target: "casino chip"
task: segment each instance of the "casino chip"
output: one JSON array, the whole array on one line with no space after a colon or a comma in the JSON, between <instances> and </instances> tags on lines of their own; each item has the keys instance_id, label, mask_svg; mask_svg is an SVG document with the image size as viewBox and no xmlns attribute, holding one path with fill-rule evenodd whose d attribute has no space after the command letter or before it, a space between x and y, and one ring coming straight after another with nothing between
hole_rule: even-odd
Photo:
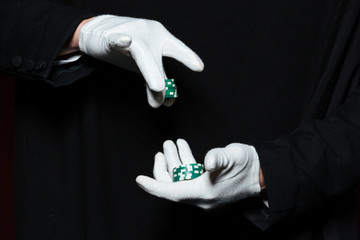
<instances>
[{"instance_id":1,"label":"casino chip","mask_svg":"<svg viewBox=\"0 0 360 240\"><path fill-rule=\"evenodd\" d=\"M176 98L178 97L177 90L174 79L165 79L165 87L166 91L165 94L165 98Z\"/></svg>"},{"instance_id":2,"label":"casino chip","mask_svg":"<svg viewBox=\"0 0 360 240\"><path fill-rule=\"evenodd\" d=\"M176 182L181 181L194 179L200 176L204 173L204 165L199 163L190 163L188 164L183 164L173 169L173 182Z\"/></svg>"}]
</instances>

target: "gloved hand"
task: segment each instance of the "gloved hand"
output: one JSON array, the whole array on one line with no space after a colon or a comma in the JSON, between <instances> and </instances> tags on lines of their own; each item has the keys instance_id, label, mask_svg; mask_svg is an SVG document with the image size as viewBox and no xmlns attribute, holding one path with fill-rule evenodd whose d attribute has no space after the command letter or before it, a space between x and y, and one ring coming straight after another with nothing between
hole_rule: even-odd
<instances>
[{"instance_id":1,"label":"gloved hand","mask_svg":"<svg viewBox=\"0 0 360 240\"><path fill-rule=\"evenodd\" d=\"M137 72L141 72L147 84L147 91L148 101L151 106L155 108L163 104L165 95L165 84L164 80L167 79L162 62L162 56L171 57L181 62L189 68L195 71L202 71L204 66L202 61L192 50L166 30L164 26L157 21L110 15L99 15L88 22L80 29L79 44L79 49L86 54L96 58L126 69ZM169 100L165 105L170 106L173 100ZM133 59L129 58L130 55Z\"/></svg>"},{"instance_id":2,"label":"gloved hand","mask_svg":"<svg viewBox=\"0 0 360 240\"><path fill-rule=\"evenodd\" d=\"M155 179L145 176L140 175L136 179L137 184L146 191L151 194L156 196L177 202L182 202L197 206L204 209L210 209L235 202L248 197L256 196L260 194L259 176L259 170L260 166L257 153L254 147L248 145L236 143L231 144L223 148L216 148L211 150L206 154L204 162L206 172L202 175L192 180L188 180L176 182L172 182L172 169L183 163L196 163L189 146L185 140L179 139L177 142L177 148L172 141L164 142L163 147L164 153L160 153L156 154L153 172Z\"/></svg>"}]
</instances>

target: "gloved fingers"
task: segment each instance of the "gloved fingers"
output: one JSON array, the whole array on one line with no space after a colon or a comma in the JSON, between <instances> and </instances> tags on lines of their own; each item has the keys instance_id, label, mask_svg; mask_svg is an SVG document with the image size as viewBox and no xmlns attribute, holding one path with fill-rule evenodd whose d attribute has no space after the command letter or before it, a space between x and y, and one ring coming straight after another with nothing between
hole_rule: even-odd
<instances>
[{"instance_id":1,"label":"gloved fingers","mask_svg":"<svg viewBox=\"0 0 360 240\"><path fill-rule=\"evenodd\" d=\"M191 70L201 72L204 68L204 64L198 55L194 52L182 42L176 38L172 36L164 43L163 52L163 56L165 56L173 58L184 64L186 66L191 69Z\"/></svg>"},{"instance_id":2,"label":"gloved fingers","mask_svg":"<svg viewBox=\"0 0 360 240\"><path fill-rule=\"evenodd\" d=\"M151 49L145 44L140 42L133 42L130 47L131 55L137 64L148 86L152 91L156 92L160 92L164 91L165 87L165 79L166 77L164 73L163 67L158 65L159 60L156 60L152 53Z\"/></svg>"},{"instance_id":3,"label":"gloved fingers","mask_svg":"<svg viewBox=\"0 0 360 240\"><path fill-rule=\"evenodd\" d=\"M169 172L171 177L172 177L173 169L178 166L181 165L181 162L179 158L177 148L173 141L169 140L166 140L163 145L163 149L164 153L168 168L168 172Z\"/></svg>"},{"instance_id":4,"label":"gloved fingers","mask_svg":"<svg viewBox=\"0 0 360 240\"><path fill-rule=\"evenodd\" d=\"M150 194L154 195L155 196L169 200L176 201L176 196L173 196L173 192L172 187L173 183L161 182L146 176L139 175L136 179L136 182L140 188L141 188Z\"/></svg>"},{"instance_id":5,"label":"gloved fingers","mask_svg":"<svg viewBox=\"0 0 360 240\"><path fill-rule=\"evenodd\" d=\"M158 92L154 91L151 90L147 84L146 86L146 90L148 102L151 107L156 108L160 107L164 102L165 98L165 90L163 91Z\"/></svg>"},{"instance_id":6,"label":"gloved fingers","mask_svg":"<svg viewBox=\"0 0 360 240\"><path fill-rule=\"evenodd\" d=\"M165 98L164 102L163 103L164 106L169 107L173 105L175 101L175 98Z\"/></svg>"},{"instance_id":7,"label":"gloved fingers","mask_svg":"<svg viewBox=\"0 0 360 240\"><path fill-rule=\"evenodd\" d=\"M154 162L153 174L155 179L159 181L172 182L171 178L168 171L167 166L165 159L165 157L163 153L160 152L155 155Z\"/></svg>"},{"instance_id":8,"label":"gloved fingers","mask_svg":"<svg viewBox=\"0 0 360 240\"><path fill-rule=\"evenodd\" d=\"M190 163L196 163L196 161L188 144L184 139L178 139L177 141L177 145L181 161L183 164Z\"/></svg>"},{"instance_id":9,"label":"gloved fingers","mask_svg":"<svg viewBox=\"0 0 360 240\"><path fill-rule=\"evenodd\" d=\"M110 50L122 50L126 48L130 47L130 46L132 42L132 38L129 36L118 33L113 33L108 35L107 36L107 42L110 48Z\"/></svg>"},{"instance_id":10,"label":"gloved fingers","mask_svg":"<svg viewBox=\"0 0 360 240\"><path fill-rule=\"evenodd\" d=\"M206 170L210 172L214 172L227 167L228 161L226 151L224 151L224 148L217 148L210 150L206 155L204 161L204 165Z\"/></svg>"},{"instance_id":11,"label":"gloved fingers","mask_svg":"<svg viewBox=\"0 0 360 240\"><path fill-rule=\"evenodd\" d=\"M199 184L195 184L192 182L198 179L198 178L191 181L183 181L174 183L158 181L149 177L140 175L136 179L137 184L144 190L149 193L158 197L178 202L181 201L199 199L202 192L202 190L199 186Z\"/></svg>"}]
</instances>

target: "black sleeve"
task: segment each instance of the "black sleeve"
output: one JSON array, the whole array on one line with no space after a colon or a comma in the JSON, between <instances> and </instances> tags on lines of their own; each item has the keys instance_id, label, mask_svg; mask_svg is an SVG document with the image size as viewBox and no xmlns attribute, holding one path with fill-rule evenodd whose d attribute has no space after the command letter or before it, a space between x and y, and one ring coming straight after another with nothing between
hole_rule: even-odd
<instances>
[{"instance_id":1,"label":"black sleeve","mask_svg":"<svg viewBox=\"0 0 360 240\"><path fill-rule=\"evenodd\" d=\"M267 197L270 205L269 209L263 208L256 214L248 214L248 218L260 228L265 229L277 222L307 210L313 206L319 205L327 200L338 196L355 187L360 183L360 90L357 90L337 112L322 120L311 120L300 126L290 134L274 141L257 143L255 147L258 153L267 188Z\"/></svg>"},{"instance_id":2,"label":"black sleeve","mask_svg":"<svg viewBox=\"0 0 360 240\"><path fill-rule=\"evenodd\" d=\"M278 222L288 223L300 220L309 221L309 213L311 218L322 217L332 211L340 211L352 204L355 186L360 183L360 54L360 2L355 0L347 1L340 1L333 19L335 20L324 51L324 62L319 69L320 73L311 98L308 103L306 113L301 124L292 132L272 141L255 143L254 145L258 153L267 188L266 193L270 208L266 208L262 202L252 201L248 211L244 211L247 218L261 229L266 229ZM344 202L347 206L342 206Z\"/></svg>"},{"instance_id":3,"label":"black sleeve","mask_svg":"<svg viewBox=\"0 0 360 240\"><path fill-rule=\"evenodd\" d=\"M25 0L7 1L1 0L0 11L0 71L18 76L23 77L46 81L52 85L56 86L69 84L81 78L92 71L91 64L86 64L82 61L64 66L54 67L53 64L61 48L71 37L77 27L82 20L91 17L95 15L95 13L85 10L48 1L31 1Z\"/></svg>"}]
</instances>

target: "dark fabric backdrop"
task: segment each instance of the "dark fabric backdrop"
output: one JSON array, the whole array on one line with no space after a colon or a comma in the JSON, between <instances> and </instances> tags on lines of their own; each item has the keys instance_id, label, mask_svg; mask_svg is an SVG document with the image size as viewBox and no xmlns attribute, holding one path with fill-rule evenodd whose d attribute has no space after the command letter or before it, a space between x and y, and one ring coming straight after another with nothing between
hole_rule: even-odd
<instances>
[{"instance_id":1,"label":"dark fabric backdrop","mask_svg":"<svg viewBox=\"0 0 360 240\"><path fill-rule=\"evenodd\" d=\"M14 78L12 77L0 75L0 239L9 240L15 239L14 212L13 180L14 138L13 130L14 124Z\"/></svg>"},{"instance_id":2,"label":"dark fabric backdrop","mask_svg":"<svg viewBox=\"0 0 360 240\"><path fill-rule=\"evenodd\" d=\"M259 21L259 25L249 28L247 24L256 21L258 16L267 16L275 24L277 20L272 14L277 11L265 11L268 8L258 9L256 3L253 7L251 4L246 8L236 7L236 1L229 1L228 5L216 3L220 6L212 6L206 3L200 2L194 2L187 5L167 2L172 6L147 6L145 1L133 1L132 6L122 6L121 10L113 11L111 13L122 15L127 14L136 17L156 18L158 20L165 23L166 27L177 35L199 53L206 62L206 71L200 75L196 75L188 71L177 72L175 69L181 68L179 65L173 66L171 61L166 62L167 71L169 76L176 76L182 88L181 97L178 103L171 109L162 109L159 111L172 111L174 118L178 117L182 122L179 126L179 130L173 134L178 136L182 132L182 137L195 134L187 132L189 124L194 122L186 116L179 116L178 112L183 113L193 103L193 111L197 107L205 108L203 112L215 113L212 115L213 121L219 120L219 116L231 112L230 108L237 109L242 109L243 112L250 112L254 114L235 116L226 120L230 126L238 126L236 131L231 132L223 129L229 129L228 125L224 124L213 132L206 132L210 137L214 135L218 136L218 140L210 140L206 147L200 145L207 145L197 140L208 137L203 135L193 137L190 143L195 145L194 149L202 149L211 145L218 146L222 144L227 144L232 141L245 141L255 139L259 132L250 131L252 126L251 119L261 119L262 115L262 111L250 111L253 109L248 109L248 102L252 100L256 103L258 95L269 98L269 103L265 106L279 106L275 112L276 114L270 116L267 122L268 126L265 124L258 124L269 131L265 134L261 136L265 139L273 138L273 135L287 132L297 126L299 117L303 113L305 106L301 105L294 101L290 101L281 105L271 104L274 99L274 95L270 94L266 95L260 94L256 85L262 86L264 79L270 82L281 79L288 80L283 75L289 76L289 79L296 78L302 78L312 80L303 76L309 73L300 70L294 72L290 72L292 66L299 66L299 64L295 64L286 57L286 61L281 61L283 65L281 69L278 62L271 62L272 58L264 59L263 56L270 56L277 54L286 56L290 55L286 51L294 52L294 55L299 55L306 47L315 45L313 39L304 39L303 44L303 50L300 46L293 47L292 42L287 41L289 36L297 36L295 30L298 29L298 25L285 22L285 25L294 26L291 31L287 31L288 36L283 36L281 33L288 29L281 24L272 29L262 26L263 22ZM32 103L36 102L40 113L45 112L44 116L57 116L61 116L61 111L67 112L60 106L67 105L72 106L74 103L64 98L64 104L54 104L56 97L64 96L65 89L56 90L52 90L40 97L35 96L31 90L27 90L28 85L24 85L23 92L29 94L22 99L30 103L28 105L24 104L23 112L26 117L32 112L27 112ZM211 99L198 96L195 103L191 95L195 96L194 90L202 88L209 95L219 89L227 93L234 92L238 89L239 100L236 105L228 96L224 96L215 102L218 98ZM276 86L281 89L290 89L290 91L285 91L281 92L284 96L291 95L292 99L299 99L294 96L294 93L298 93L300 97L303 96L297 86L290 84L288 81L280 82L285 85L267 85L270 89L265 90L275 90ZM121 97L115 98L117 92L109 90L112 94L111 97L105 97L104 112L111 116L113 116L109 106L114 106L113 101ZM221 78L226 80L233 79L235 75L240 79L251 79L251 82L229 81L219 81L208 86L202 86L207 84L213 76L221 76ZM144 101L143 100L144 96L140 95L141 102L131 103L124 111L133 113L134 109L141 112ZM267 41L268 45L260 49L254 47L260 45L255 42L245 41L254 39L265 40L262 38L270 38L279 39L279 42ZM107 83L97 83L106 90L112 85L117 86L114 81L110 79L110 74L107 75L98 73L97 77L102 76L107 79ZM91 83L83 81L70 88L69 93L78 94L77 90L88 86L92 88ZM199 116L198 119L199 128L203 130L210 129L211 125L207 122L201 120L206 117ZM286 125L282 125L278 124L283 118L282 111L284 109L288 111L287 117L290 122ZM215 32L222 31L221 38L216 34L208 34L210 26L222 25L222 29L210 29ZM292 19L292 17L297 6L286 12L287 19ZM207 46L211 43L214 47L209 52L204 46L204 35L207 39ZM90 9L99 4L94 1L88 1L83 5L87 5ZM103 142L104 145L115 148L115 143L122 141L115 141L111 142ZM160 201L141 193L144 198L149 198L143 202ZM321 25L325 23L308 19L309 24L314 25ZM49 113L40 109L48 104L53 111ZM111 4L105 4L109 1L104 1L103 11L109 11ZM191 85L180 79L197 79ZM229 14L229 5L233 6L233 11L238 13L234 15ZM190 15L191 9L198 9L198 15ZM228 57L240 54L241 58L235 60ZM308 27L306 24L300 24L302 30L307 31ZM280 70L273 75L269 76L267 72L273 72L272 69ZM134 83L128 83L138 90L140 84ZM256 12L256 16L247 16L247 12ZM116 135L109 126L108 132L112 135ZM250 93L252 93L251 100L244 98ZM27 151L36 153L38 149L34 148ZM6 209L11 211L8 204L2 204ZM195 23L193 28L188 28L189 23ZM11 194L3 194L9 197L8 202L11 202ZM34 132L29 131L29 136L35 136ZM91 112L93 109L82 109L86 112ZM145 124L138 127L147 129ZM139 12L139 5L143 6L141 12ZM242 125L238 123L242 121L248 125ZM147 134L151 134L154 130L150 129ZM309 63L305 57L302 62ZM273 49L278 49L279 52L272 52ZM258 52L262 53L260 56L253 53ZM224 111L228 102L228 111ZM279 128L273 127L268 127L276 124ZM309 1L304 1L304 5L309 4ZM307 10L314 10L319 9L315 7ZM200 16L203 21L196 21ZM44 152L44 160L47 152L42 149ZM13 191L8 186L7 191ZM27 228L29 222L24 222ZM253 92L245 91L250 88ZM188 18L184 22L184 15ZM320 16L322 13L319 13L314 16ZM58 95L52 96L55 91ZM282 48L276 47L278 43ZM126 131L129 127L124 125ZM321 46L321 41L316 43ZM24 117L24 123L28 120ZM10 164L8 169L11 169L11 161ZM164 14L163 8L167 10ZM224 17L218 18L223 15L228 16ZM147 107L143 112L148 111ZM244 70L244 66L249 67ZM47 98L47 103L43 100ZM64 119L59 117L59 121ZM58 133L64 129L59 129ZM83 151L86 156L87 151ZM6 127L7 131L11 128ZM13 148L10 146L5 149ZM234 29L240 29L235 32ZM235 38L240 41L234 41ZM310 86L305 83L304 86ZM27 144L33 144L33 141ZM320 48L314 47L315 50ZM60 108L54 107L52 104ZM153 145L161 145L157 143ZM54 172L58 172L55 168ZM8 175L12 171L8 171ZM236 44L240 42L243 44Z\"/></svg>"}]
</instances>

